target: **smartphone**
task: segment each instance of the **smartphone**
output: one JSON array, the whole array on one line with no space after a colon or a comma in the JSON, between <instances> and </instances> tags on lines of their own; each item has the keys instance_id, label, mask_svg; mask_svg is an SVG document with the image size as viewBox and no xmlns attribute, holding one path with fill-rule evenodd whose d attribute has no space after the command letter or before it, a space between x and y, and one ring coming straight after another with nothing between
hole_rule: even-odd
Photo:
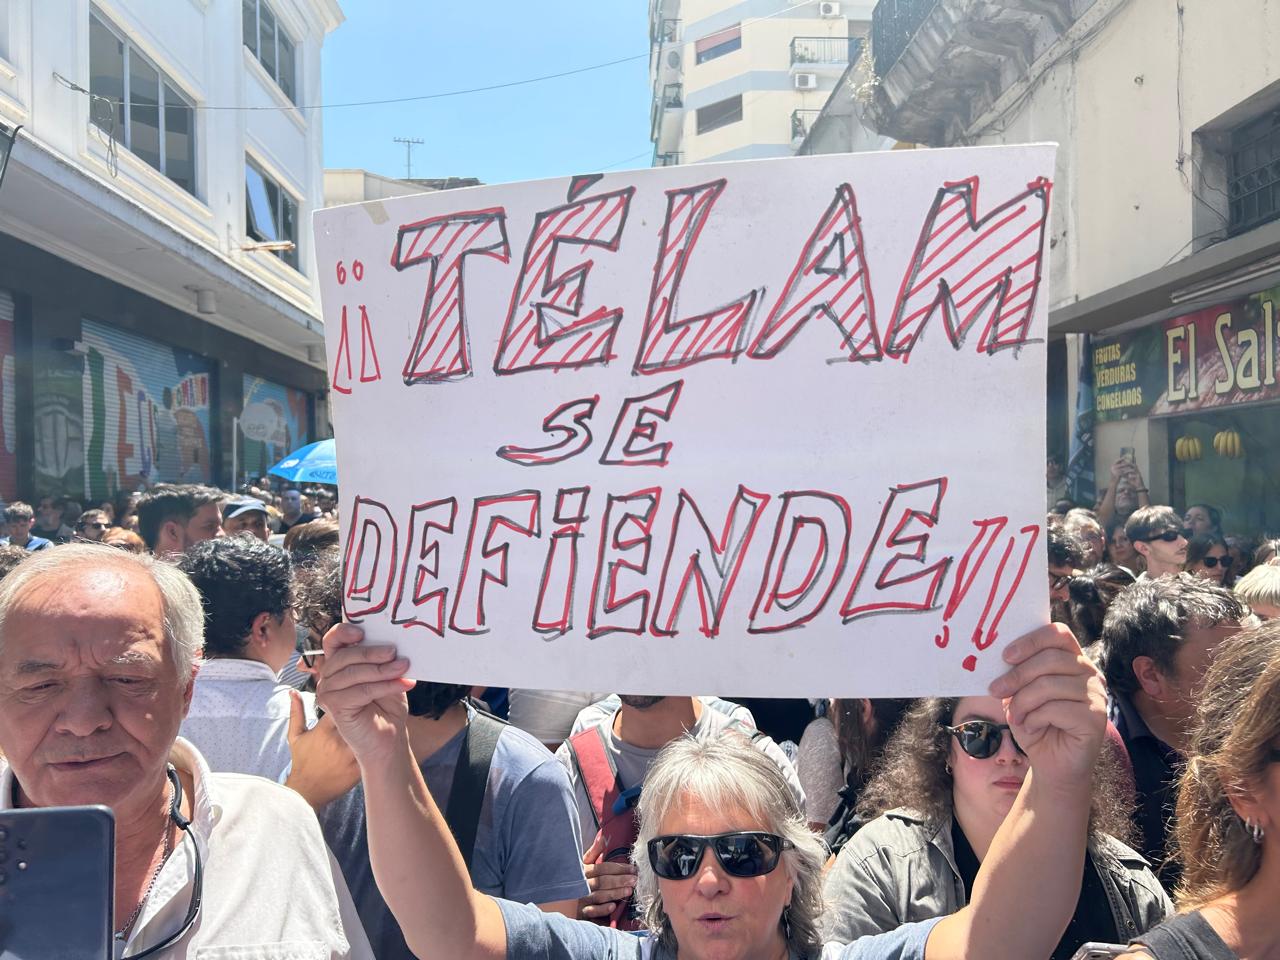
<instances>
[{"instance_id":1,"label":"smartphone","mask_svg":"<svg viewBox=\"0 0 1280 960\"><path fill-rule=\"evenodd\" d=\"M113 953L114 844L114 815L104 806L0 810L0 960L111 960Z\"/></svg>"},{"instance_id":2,"label":"smartphone","mask_svg":"<svg viewBox=\"0 0 1280 960\"><path fill-rule=\"evenodd\" d=\"M1128 945L1093 942L1087 942L1082 944L1069 960L1109 960L1122 954L1131 949Z\"/></svg>"},{"instance_id":3,"label":"smartphone","mask_svg":"<svg viewBox=\"0 0 1280 960\"><path fill-rule=\"evenodd\" d=\"M1127 460L1131 463L1136 463L1136 450L1132 447L1122 447L1120 451L1120 457Z\"/></svg>"}]
</instances>

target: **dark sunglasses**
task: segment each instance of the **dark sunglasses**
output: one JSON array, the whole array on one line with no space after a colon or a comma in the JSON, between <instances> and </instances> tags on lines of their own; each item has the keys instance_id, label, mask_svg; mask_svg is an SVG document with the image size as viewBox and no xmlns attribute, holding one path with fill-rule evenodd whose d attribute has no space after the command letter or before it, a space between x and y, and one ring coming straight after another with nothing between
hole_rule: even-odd
<instances>
[{"instance_id":1,"label":"dark sunglasses","mask_svg":"<svg viewBox=\"0 0 1280 960\"><path fill-rule=\"evenodd\" d=\"M960 747L967 755L975 759L986 759L996 755L1001 747L1005 731L1009 731L1010 740L1019 754L1026 755L1017 743L1008 724L999 724L984 720L970 720L954 726L943 725L944 729L950 734L956 737Z\"/></svg>"},{"instance_id":2,"label":"dark sunglasses","mask_svg":"<svg viewBox=\"0 0 1280 960\"><path fill-rule=\"evenodd\" d=\"M1220 565L1225 569L1229 569L1232 564L1232 559L1228 557L1217 558L1219 557L1206 556L1200 561L1206 568L1213 569Z\"/></svg>"},{"instance_id":3,"label":"dark sunglasses","mask_svg":"<svg viewBox=\"0 0 1280 960\"><path fill-rule=\"evenodd\" d=\"M1071 574L1057 575L1050 573L1048 582L1050 591L1057 591L1069 586L1074 578Z\"/></svg>"},{"instance_id":4,"label":"dark sunglasses","mask_svg":"<svg viewBox=\"0 0 1280 960\"><path fill-rule=\"evenodd\" d=\"M1151 542L1157 540L1168 542L1174 542L1180 538L1190 540L1194 535L1192 531L1185 529L1180 530L1169 530L1157 535L1145 538L1141 538L1142 542Z\"/></svg>"},{"instance_id":5,"label":"dark sunglasses","mask_svg":"<svg viewBox=\"0 0 1280 960\"><path fill-rule=\"evenodd\" d=\"M742 831L711 836L691 835L670 835L657 837L649 841L647 848L650 865L658 877L671 880L681 880L691 878L697 870L706 847L710 845L725 872L733 877L748 878L766 875L777 867L782 850L792 847L790 842L776 835L764 832Z\"/></svg>"}]
</instances>

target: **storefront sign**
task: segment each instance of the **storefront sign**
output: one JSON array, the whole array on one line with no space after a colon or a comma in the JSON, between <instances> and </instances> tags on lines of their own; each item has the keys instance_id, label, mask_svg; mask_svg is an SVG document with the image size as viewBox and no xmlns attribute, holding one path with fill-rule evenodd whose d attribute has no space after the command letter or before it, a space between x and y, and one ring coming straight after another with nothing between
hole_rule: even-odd
<instances>
[{"instance_id":1,"label":"storefront sign","mask_svg":"<svg viewBox=\"0 0 1280 960\"><path fill-rule=\"evenodd\" d=\"M1277 360L1275 304L1280 298L1280 288L1274 288L1233 303L1212 307L1117 337L1094 340L1092 348L1097 419L1104 422L1139 417L1173 415L1280 398L1276 375Z\"/></svg>"}]
</instances>

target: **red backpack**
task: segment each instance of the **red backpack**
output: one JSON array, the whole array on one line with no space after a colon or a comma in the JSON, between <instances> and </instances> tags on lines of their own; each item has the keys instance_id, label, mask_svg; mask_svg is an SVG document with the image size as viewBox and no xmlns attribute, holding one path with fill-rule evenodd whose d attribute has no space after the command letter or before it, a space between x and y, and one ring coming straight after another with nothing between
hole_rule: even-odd
<instances>
[{"instance_id":1,"label":"red backpack","mask_svg":"<svg viewBox=\"0 0 1280 960\"><path fill-rule=\"evenodd\" d=\"M598 862L629 863L638 831L636 809L641 787L625 788L620 781L612 757L606 747L605 735L600 726L593 726L571 737L566 743L589 801L598 830L597 838L603 841L604 852ZM642 930L642 922L636 917L632 898L626 898L609 916L594 919L594 923L623 930Z\"/></svg>"}]
</instances>

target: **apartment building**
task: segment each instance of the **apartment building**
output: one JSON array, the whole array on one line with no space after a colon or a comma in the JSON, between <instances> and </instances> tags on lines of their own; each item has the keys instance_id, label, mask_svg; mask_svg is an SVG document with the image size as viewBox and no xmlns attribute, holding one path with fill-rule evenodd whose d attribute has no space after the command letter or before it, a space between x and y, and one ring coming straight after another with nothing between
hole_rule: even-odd
<instances>
[{"instance_id":1,"label":"apartment building","mask_svg":"<svg viewBox=\"0 0 1280 960\"><path fill-rule=\"evenodd\" d=\"M8 131L21 124L0 193L0 498L57 494L94 501L163 481L186 480L226 484L264 470L279 454L327 432L323 331L309 225L311 211L323 205L321 112L306 108L321 101L321 45L344 17L335 0L0 0L0 122Z\"/></svg>"},{"instance_id":2,"label":"apartment building","mask_svg":"<svg viewBox=\"0 0 1280 960\"><path fill-rule=\"evenodd\" d=\"M654 165L666 165L795 155L831 94L854 63L861 57L874 3L870 0L650 0L651 138L654 144Z\"/></svg>"}]
</instances>

